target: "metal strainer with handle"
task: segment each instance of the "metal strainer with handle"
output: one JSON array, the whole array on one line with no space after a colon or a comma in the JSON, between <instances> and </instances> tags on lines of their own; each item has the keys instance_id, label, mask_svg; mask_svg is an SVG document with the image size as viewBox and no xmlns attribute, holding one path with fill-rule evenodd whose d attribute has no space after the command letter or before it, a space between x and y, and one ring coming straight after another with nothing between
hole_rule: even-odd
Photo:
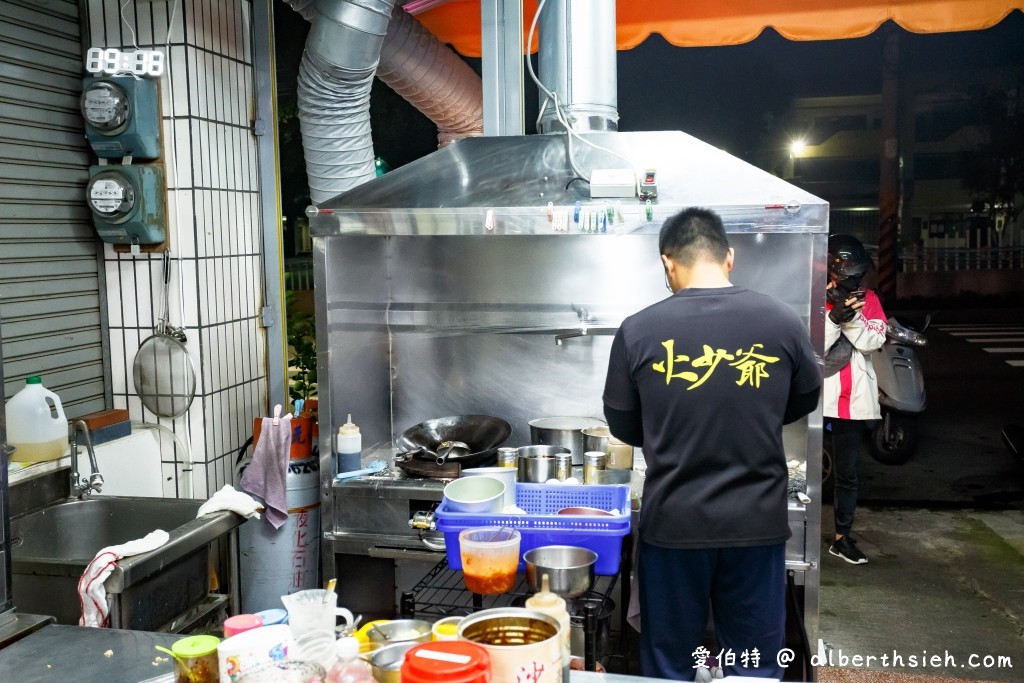
<instances>
[{"instance_id":1,"label":"metal strainer with handle","mask_svg":"<svg viewBox=\"0 0 1024 683\"><path fill-rule=\"evenodd\" d=\"M169 253L165 251L163 257L163 297L161 315L153 334L142 342L135 358L133 372L135 390L147 410L160 417L173 418L181 416L188 410L195 396L196 382L194 363L185 344L187 339L183 329L169 324L169 294L170 264Z\"/></svg>"}]
</instances>

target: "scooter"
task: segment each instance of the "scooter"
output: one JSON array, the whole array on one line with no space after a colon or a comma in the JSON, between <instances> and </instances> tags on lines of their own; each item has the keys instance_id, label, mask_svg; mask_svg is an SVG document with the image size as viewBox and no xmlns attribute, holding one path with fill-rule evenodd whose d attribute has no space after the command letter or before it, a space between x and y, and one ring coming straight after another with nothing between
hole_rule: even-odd
<instances>
[{"instance_id":1,"label":"scooter","mask_svg":"<svg viewBox=\"0 0 1024 683\"><path fill-rule=\"evenodd\" d=\"M920 332L901 324L894 318L889 318L885 345L873 353L872 362L878 384L881 419L872 430L871 444L873 457L884 464L897 465L907 462L913 454L917 441L917 417L925 410L926 396L922 366L915 349L927 346L927 340L923 333L930 324L932 315L928 315Z\"/></svg>"}]
</instances>

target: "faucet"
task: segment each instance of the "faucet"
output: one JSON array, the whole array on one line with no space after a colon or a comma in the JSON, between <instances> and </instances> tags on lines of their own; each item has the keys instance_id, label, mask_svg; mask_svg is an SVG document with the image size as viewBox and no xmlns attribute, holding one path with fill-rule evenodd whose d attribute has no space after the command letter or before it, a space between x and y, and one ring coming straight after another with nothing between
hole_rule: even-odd
<instances>
[{"instance_id":1,"label":"faucet","mask_svg":"<svg viewBox=\"0 0 1024 683\"><path fill-rule=\"evenodd\" d=\"M579 325L576 331L555 335L555 341L556 345L561 346L564 340L583 336L587 336L589 327L590 317L588 311L584 308L572 304L572 309L576 312L579 320Z\"/></svg>"},{"instance_id":2,"label":"faucet","mask_svg":"<svg viewBox=\"0 0 1024 683\"><path fill-rule=\"evenodd\" d=\"M81 420L73 422L71 449L72 466L71 479L71 489L70 494L72 498L83 498L93 491L100 492L105 481L99 471L92 441L87 424ZM79 474L78 443L78 432L83 433L91 470L91 474L87 480Z\"/></svg>"}]
</instances>

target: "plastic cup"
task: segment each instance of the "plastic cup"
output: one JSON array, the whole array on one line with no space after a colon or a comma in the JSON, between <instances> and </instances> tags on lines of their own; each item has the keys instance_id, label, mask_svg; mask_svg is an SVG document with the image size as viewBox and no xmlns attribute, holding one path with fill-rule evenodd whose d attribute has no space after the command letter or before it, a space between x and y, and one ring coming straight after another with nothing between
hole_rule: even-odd
<instances>
[{"instance_id":1,"label":"plastic cup","mask_svg":"<svg viewBox=\"0 0 1024 683\"><path fill-rule=\"evenodd\" d=\"M297 592L293 594L282 596L282 600L288 612L288 624L293 635L296 639L303 634L312 631L325 631L334 632L338 615L344 619L346 628L354 622L353 614L348 610L337 606L337 594L323 589L312 589Z\"/></svg>"},{"instance_id":2,"label":"plastic cup","mask_svg":"<svg viewBox=\"0 0 1024 683\"><path fill-rule=\"evenodd\" d=\"M499 594L511 591L515 584L518 565L521 535L518 530L507 527L484 527L464 530L459 533L460 554L466 587L469 591L479 594Z\"/></svg>"}]
</instances>

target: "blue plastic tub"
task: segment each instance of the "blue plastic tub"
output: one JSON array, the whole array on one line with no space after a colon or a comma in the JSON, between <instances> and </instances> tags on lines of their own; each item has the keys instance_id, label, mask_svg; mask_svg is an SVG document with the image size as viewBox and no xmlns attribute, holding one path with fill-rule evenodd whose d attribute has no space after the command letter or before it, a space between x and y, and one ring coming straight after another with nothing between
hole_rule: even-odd
<instances>
[{"instance_id":1,"label":"blue plastic tub","mask_svg":"<svg viewBox=\"0 0 1024 683\"><path fill-rule=\"evenodd\" d=\"M550 545L569 545L587 548L597 553L598 559L595 565L595 573L601 575L615 575L619 570L622 538L630 532L630 488L624 485L557 485L520 483L516 485L516 504L528 514L491 514L451 512L448 508L448 501L444 499L436 511L438 529L444 533L449 567L458 571L462 567L458 536L462 530L475 527L504 526L518 529L521 534L519 571L526 571L522 555L534 548ZM570 507L588 507L620 512L618 516L558 515L558 510Z\"/></svg>"}]
</instances>

